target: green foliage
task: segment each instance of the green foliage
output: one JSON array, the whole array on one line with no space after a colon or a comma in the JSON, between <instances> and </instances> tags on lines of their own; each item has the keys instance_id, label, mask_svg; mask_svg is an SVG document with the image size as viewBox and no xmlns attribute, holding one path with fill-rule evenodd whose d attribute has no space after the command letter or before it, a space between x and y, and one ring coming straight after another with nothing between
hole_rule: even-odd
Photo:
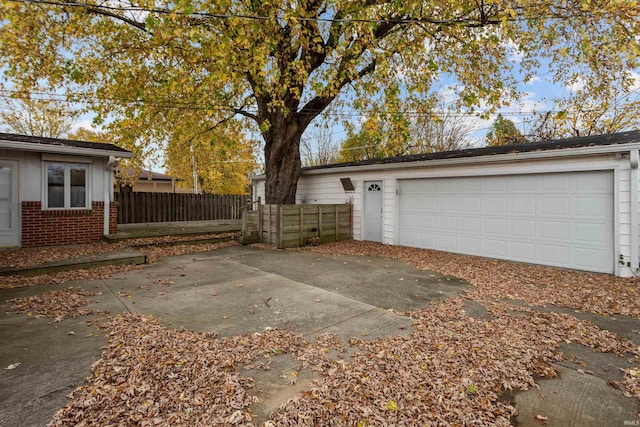
<instances>
[{"instance_id":1,"label":"green foliage","mask_svg":"<svg viewBox=\"0 0 640 427\"><path fill-rule=\"evenodd\" d=\"M470 108L484 105L490 110L500 106L504 99L517 99L509 51L518 49L523 58L518 65L529 75L542 63L550 65L549 75L558 83L569 82L575 69L585 81L596 81L605 88L615 80L613 70L634 70L638 65L639 6L635 0L573 2L545 0L448 1L354 2L349 0L292 2L288 0L240 2L236 0L189 0L146 2L134 0L126 6L89 0L80 3L55 1L44 3L21 0L0 3L0 41L4 75L21 91L32 92L41 84L56 92L65 91L70 99L85 102L119 143L146 156L153 146L174 140L174 132L189 133L190 111L200 111L214 130L237 114L245 118L244 127L262 133L265 152L267 203L292 203L301 166L299 151L300 137L312 121L330 105L369 109L376 98L426 95L442 73L454 75L464 84L459 94L460 102Z\"/></svg>"},{"instance_id":2,"label":"green foliage","mask_svg":"<svg viewBox=\"0 0 640 427\"><path fill-rule=\"evenodd\" d=\"M36 100L32 100L28 99L10 99L5 101L5 104L0 111L0 129L7 132L20 134L56 138L65 137L72 128L74 119L78 115L78 111L72 111L58 104L54 104Z\"/></svg>"},{"instance_id":3,"label":"green foliage","mask_svg":"<svg viewBox=\"0 0 640 427\"><path fill-rule=\"evenodd\" d=\"M486 138L488 146L498 146L519 143L528 142L522 134L520 130L518 130L513 121L510 120L503 117L502 114L498 114L488 133Z\"/></svg>"}]
</instances>

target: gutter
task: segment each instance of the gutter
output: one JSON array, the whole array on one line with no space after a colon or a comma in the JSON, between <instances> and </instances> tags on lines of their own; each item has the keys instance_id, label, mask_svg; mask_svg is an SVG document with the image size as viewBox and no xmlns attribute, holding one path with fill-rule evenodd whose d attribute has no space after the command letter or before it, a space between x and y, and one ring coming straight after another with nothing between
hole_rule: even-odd
<instances>
[{"instance_id":1,"label":"gutter","mask_svg":"<svg viewBox=\"0 0 640 427\"><path fill-rule=\"evenodd\" d=\"M630 210L631 222L630 227L631 231L630 242L630 265L632 273L635 277L640 268L639 249L640 238L639 233L640 224L639 223L640 218L639 217L640 210L639 203L639 169L640 156L637 149L630 150L630 193L631 191L630 202L631 205Z\"/></svg>"}]
</instances>

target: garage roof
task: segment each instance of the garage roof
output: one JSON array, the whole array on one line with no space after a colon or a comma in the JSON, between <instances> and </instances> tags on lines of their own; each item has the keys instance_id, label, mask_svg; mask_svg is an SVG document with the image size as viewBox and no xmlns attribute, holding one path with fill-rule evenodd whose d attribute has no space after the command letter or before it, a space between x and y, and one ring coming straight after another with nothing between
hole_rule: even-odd
<instances>
[{"instance_id":1,"label":"garage roof","mask_svg":"<svg viewBox=\"0 0 640 427\"><path fill-rule=\"evenodd\" d=\"M640 130L626 132L553 140L515 144L501 146L477 148L451 151L428 153L381 158L309 167L304 167L303 171L312 171L316 170L358 166L373 165L395 164L433 160L468 158L475 157L521 153L579 148L598 147L636 143L640 143Z\"/></svg>"}]
</instances>

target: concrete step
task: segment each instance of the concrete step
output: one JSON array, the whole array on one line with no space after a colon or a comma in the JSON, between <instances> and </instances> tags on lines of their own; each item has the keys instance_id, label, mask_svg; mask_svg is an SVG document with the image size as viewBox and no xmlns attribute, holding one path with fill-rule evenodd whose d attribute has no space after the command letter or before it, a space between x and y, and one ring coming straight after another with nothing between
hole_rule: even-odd
<instances>
[{"instance_id":1,"label":"concrete step","mask_svg":"<svg viewBox=\"0 0 640 427\"><path fill-rule=\"evenodd\" d=\"M144 264L148 261L146 255L140 252L132 250L117 251L119 252L102 253L91 255L80 256L65 260L33 266L25 267L6 267L0 268L0 276L11 276L15 275L26 276L33 276L46 274L56 272L78 269L87 269L111 265Z\"/></svg>"}]
</instances>

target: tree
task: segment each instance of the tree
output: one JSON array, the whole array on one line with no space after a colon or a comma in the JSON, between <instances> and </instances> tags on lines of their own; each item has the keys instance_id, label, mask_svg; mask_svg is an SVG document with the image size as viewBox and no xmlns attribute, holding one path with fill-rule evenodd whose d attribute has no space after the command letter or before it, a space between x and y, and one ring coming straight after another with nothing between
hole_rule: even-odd
<instances>
[{"instance_id":1,"label":"tree","mask_svg":"<svg viewBox=\"0 0 640 427\"><path fill-rule=\"evenodd\" d=\"M490 146L499 146L527 142L526 138L522 134L517 128L512 120L504 118L502 114L498 114L489 131L486 137L487 145Z\"/></svg>"},{"instance_id":2,"label":"tree","mask_svg":"<svg viewBox=\"0 0 640 427\"><path fill-rule=\"evenodd\" d=\"M399 155L416 154L463 149L470 147L469 136L474 129L472 118L468 114L456 110L446 103L442 96L435 94L424 100L417 100L411 103L399 101L391 104L384 102L385 106L389 105L397 111L393 114L382 114L366 120L357 133L348 127L348 135L342 146L340 153L342 161L353 161Z\"/></svg>"},{"instance_id":3,"label":"tree","mask_svg":"<svg viewBox=\"0 0 640 427\"><path fill-rule=\"evenodd\" d=\"M219 126L213 130L209 130L206 118L202 116L202 112L196 112L192 118L192 122L185 123L175 132L171 136L167 143L165 163L169 174L184 179L179 185L188 188L196 188L208 193L221 194L247 194L248 186L248 175L256 170L256 163L253 157L253 142L244 136L240 124L236 121L229 121L223 126Z\"/></svg>"},{"instance_id":4,"label":"tree","mask_svg":"<svg viewBox=\"0 0 640 427\"><path fill-rule=\"evenodd\" d=\"M328 126L316 126L309 129L302 137L300 149L302 162L304 166L315 166L331 164L339 161L339 144L333 141L331 130Z\"/></svg>"},{"instance_id":5,"label":"tree","mask_svg":"<svg viewBox=\"0 0 640 427\"><path fill-rule=\"evenodd\" d=\"M72 129L75 117L77 117L78 113L65 108L59 104L26 98L27 99L10 99L5 101L5 105L0 113L0 124L6 131L18 134L56 138L63 137Z\"/></svg>"},{"instance_id":6,"label":"tree","mask_svg":"<svg viewBox=\"0 0 640 427\"><path fill-rule=\"evenodd\" d=\"M615 84L604 87L594 86L594 82L581 82L581 87L567 97L555 99L551 111L544 112L538 115L532 127L532 139L544 140L612 133L630 129L636 129L640 127L640 76L629 73L623 70L612 70L617 76Z\"/></svg>"},{"instance_id":7,"label":"tree","mask_svg":"<svg viewBox=\"0 0 640 427\"><path fill-rule=\"evenodd\" d=\"M542 63L550 64L552 76L561 81L575 65L588 78L601 78L606 85L608 76L593 71L605 66L632 69L638 66L638 4L633 0L576 2L544 0L408 1L399 2L334 0L288 1L189 0L146 2L131 0L126 2L10 0L0 4L0 38L5 76L27 92L39 83L66 90L70 98L88 103L101 120L108 120L129 146L147 145L174 132L176 122L167 120L168 112L179 109L206 110L222 122L237 114L253 123L264 139L267 203L294 203L300 168L300 139L308 125L331 104L366 110L369 101L390 85L401 85L403 94L426 93L442 73L455 76L464 85L459 97L466 106L499 106L502 99L513 99L516 85L508 52L515 47L522 53L521 69L528 74Z\"/></svg>"},{"instance_id":8,"label":"tree","mask_svg":"<svg viewBox=\"0 0 640 427\"><path fill-rule=\"evenodd\" d=\"M84 141L100 143L111 143L112 139L107 133L94 130L83 127L79 127L74 131L70 131L67 135L68 139Z\"/></svg>"}]
</instances>

